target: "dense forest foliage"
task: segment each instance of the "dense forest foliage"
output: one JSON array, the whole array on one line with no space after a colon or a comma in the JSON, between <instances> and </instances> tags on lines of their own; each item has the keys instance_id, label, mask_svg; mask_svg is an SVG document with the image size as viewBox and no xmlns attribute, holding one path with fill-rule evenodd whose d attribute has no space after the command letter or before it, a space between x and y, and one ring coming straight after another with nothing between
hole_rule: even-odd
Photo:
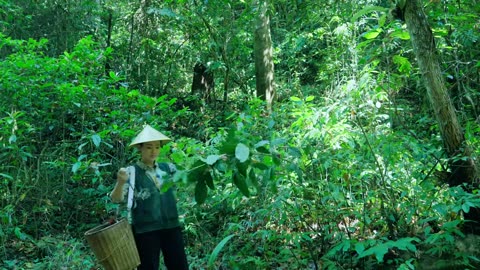
<instances>
[{"instance_id":1,"label":"dense forest foliage","mask_svg":"<svg viewBox=\"0 0 480 270\"><path fill-rule=\"evenodd\" d=\"M135 160L137 154L126 146L144 124L150 124L174 139L161 149L161 160L173 162L180 168L174 179L191 269L477 269L480 265L480 200L477 164L480 148L480 3L476 0L360 0L356 1L316 0L235 1L221 0L116 0L0 0L0 269L96 269L100 267L82 234L115 215L117 206L107 197L115 183L115 171Z\"/></svg>"}]
</instances>

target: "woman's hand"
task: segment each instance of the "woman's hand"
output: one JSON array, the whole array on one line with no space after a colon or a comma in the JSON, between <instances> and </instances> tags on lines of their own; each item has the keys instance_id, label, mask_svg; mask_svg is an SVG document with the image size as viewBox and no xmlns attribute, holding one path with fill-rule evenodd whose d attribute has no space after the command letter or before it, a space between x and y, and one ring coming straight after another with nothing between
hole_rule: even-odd
<instances>
[{"instance_id":1,"label":"woman's hand","mask_svg":"<svg viewBox=\"0 0 480 270\"><path fill-rule=\"evenodd\" d=\"M126 168L120 168L117 173L117 182L122 185L126 183L128 179L128 174Z\"/></svg>"},{"instance_id":2,"label":"woman's hand","mask_svg":"<svg viewBox=\"0 0 480 270\"><path fill-rule=\"evenodd\" d=\"M128 180L129 176L126 168L120 168L117 173L117 182L113 190L110 195L111 198L114 203L119 203L123 201L124 197L123 191L123 187Z\"/></svg>"}]
</instances>

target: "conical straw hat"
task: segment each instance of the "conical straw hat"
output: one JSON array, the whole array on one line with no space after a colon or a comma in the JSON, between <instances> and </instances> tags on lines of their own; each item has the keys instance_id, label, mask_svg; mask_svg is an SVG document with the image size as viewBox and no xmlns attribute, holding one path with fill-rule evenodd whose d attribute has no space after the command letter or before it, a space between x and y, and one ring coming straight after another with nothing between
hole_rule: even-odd
<instances>
[{"instance_id":1,"label":"conical straw hat","mask_svg":"<svg viewBox=\"0 0 480 270\"><path fill-rule=\"evenodd\" d=\"M144 129L134 138L130 145L131 146L147 142L156 141L165 141L163 142L171 141L171 139L166 136L149 125L145 125Z\"/></svg>"}]
</instances>

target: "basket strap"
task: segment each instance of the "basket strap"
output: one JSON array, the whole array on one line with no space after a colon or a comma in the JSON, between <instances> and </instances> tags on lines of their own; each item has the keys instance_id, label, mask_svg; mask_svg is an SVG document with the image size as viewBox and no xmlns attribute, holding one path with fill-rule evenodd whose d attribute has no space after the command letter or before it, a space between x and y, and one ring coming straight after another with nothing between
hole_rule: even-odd
<instances>
[{"instance_id":1,"label":"basket strap","mask_svg":"<svg viewBox=\"0 0 480 270\"><path fill-rule=\"evenodd\" d=\"M133 206L133 202L135 183L135 166L129 166L127 169L129 173L129 182L128 191L127 204L128 214L131 215L131 211Z\"/></svg>"}]
</instances>

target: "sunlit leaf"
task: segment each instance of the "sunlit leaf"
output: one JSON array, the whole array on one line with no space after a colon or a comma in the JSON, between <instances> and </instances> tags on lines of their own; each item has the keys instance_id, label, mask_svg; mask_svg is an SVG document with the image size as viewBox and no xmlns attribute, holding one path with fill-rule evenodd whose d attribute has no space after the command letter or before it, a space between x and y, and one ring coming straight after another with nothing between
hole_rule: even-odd
<instances>
[{"instance_id":1,"label":"sunlit leaf","mask_svg":"<svg viewBox=\"0 0 480 270\"><path fill-rule=\"evenodd\" d=\"M378 24L381 28L382 27L384 26L387 19L387 12L384 12L380 17L378 20Z\"/></svg>"},{"instance_id":2,"label":"sunlit leaf","mask_svg":"<svg viewBox=\"0 0 480 270\"><path fill-rule=\"evenodd\" d=\"M101 138L98 134L94 134L93 136L92 134L92 140L95 146L98 147L99 147L101 142Z\"/></svg>"},{"instance_id":3,"label":"sunlit leaf","mask_svg":"<svg viewBox=\"0 0 480 270\"><path fill-rule=\"evenodd\" d=\"M115 72L111 71L109 73L110 78L114 80L114 81L118 81L119 79L119 78Z\"/></svg>"},{"instance_id":4,"label":"sunlit leaf","mask_svg":"<svg viewBox=\"0 0 480 270\"><path fill-rule=\"evenodd\" d=\"M368 40L373 39L375 39L381 32L381 30L379 29L375 29L373 30L372 30L368 32L364 33L363 37Z\"/></svg>"},{"instance_id":5,"label":"sunlit leaf","mask_svg":"<svg viewBox=\"0 0 480 270\"><path fill-rule=\"evenodd\" d=\"M16 142L17 140L17 136L15 135L11 135L9 139L9 143L12 144Z\"/></svg>"},{"instance_id":6,"label":"sunlit leaf","mask_svg":"<svg viewBox=\"0 0 480 270\"><path fill-rule=\"evenodd\" d=\"M409 40L410 38L410 34L405 30L402 29L394 31L391 35L391 37L396 38L398 38L404 40Z\"/></svg>"},{"instance_id":7,"label":"sunlit leaf","mask_svg":"<svg viewBox=\"0 0 480 270\"><path fill-rule=\"evenodd\" d=\"M245 145L241 143L239 143L236 147L235 152L235 156L240 162L244 162L247 160L248 160L250 152L248 147Z\"/></svg>"},{"instance_id":8,"label":"sunlit leaf","mask_svg":"<svg viewBox=\"0 0 480 270\"><path fill-rule=\"evenodd\" d=\"M206 162L208 165L212 165L216 163L221 157L221 155L209 155L206 160Z\"/></svg>"},{"instance_id":9,"label":"sunlit leaf","mask_svg":"<svg viewBox=\"0 0 480 270\"><path fill-rule=\"evenodd\" d=\"M76 173L81 166L81 162L79 161L75 163L74 163L72 167L72 172L75 173Z\"/></svg>"},{"instance_id":10,"label":"sunlit leaf","mask_svg":"<svg viewBox=\"0 0 480 270\"><path fill-rule=\"evenodd\" d=\"M301 102L302 100L300 98L293 96L289 98L291 99L289 100L296 102Z\"/></svg>"},{"instance_id":11,"label":"sunlit leaf","mask_svg":"<svg viewBox=\"0 0 480 270\"><path fill-rule=\"evenodd\" d=\"M403 57L399 55L395 55L393 58L393 61L396 65L397 63L398 69L399 71L406 74L410 73L412 66L409 60L405 57Z\"/></svg>"},{"instance_id":12,"label":"sunlit leaf","mask_svg":"<svg viewBox=\"0 0 480 270\"><path fill-rule=\"evenodd\" d=\"M254 145L255 148L262 147L270 143L269 142L268 140L263 140L261 141L260 141Z\"/></svg>"},{"instance_id":13,"label":"sunlit leaf","mask_svg":"<svg viewBox=\"0 0 480 270\"><path fill-rule=\"evenodd\" d=\"M174 183L179 182L187 183L188 181L188 174L185 170L177 170L175 174L173 176L172 180ZM176 168L178 169L178 167Z\"/></svg>"}]
</instances>

